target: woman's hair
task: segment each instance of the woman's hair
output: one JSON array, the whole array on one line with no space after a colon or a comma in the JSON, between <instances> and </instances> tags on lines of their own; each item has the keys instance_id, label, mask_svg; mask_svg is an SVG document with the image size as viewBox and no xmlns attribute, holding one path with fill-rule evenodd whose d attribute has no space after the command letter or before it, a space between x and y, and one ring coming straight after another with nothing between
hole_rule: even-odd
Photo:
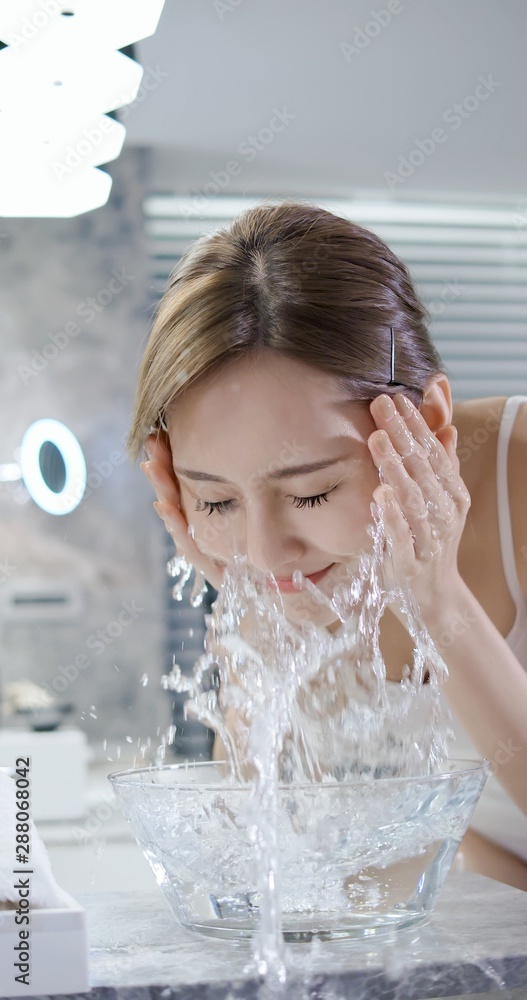
<instances>
[{"instance_id":1,"label":"woman's hair","mask_svg":"<svg viewBox=\"0 0 527 1000\"><path fill-rule=\"evenodd\" d=\"M379 394L403 391L418 407L433 376L446 371L427 331L428 314L418 297L406 266L376 234L317 206L285 199L278 204L264 204L244 211L227 226L195 241L176 265L157 310L139 375L133 421L127 445L132 458L136 457L149 432L158 427L167 409L190 386L213 375L240 358L267 350L308 364L331 375L349 400L370 401ZM391 387L391 326L394 332L395 364Z\"/></svg>"}]
</instances>

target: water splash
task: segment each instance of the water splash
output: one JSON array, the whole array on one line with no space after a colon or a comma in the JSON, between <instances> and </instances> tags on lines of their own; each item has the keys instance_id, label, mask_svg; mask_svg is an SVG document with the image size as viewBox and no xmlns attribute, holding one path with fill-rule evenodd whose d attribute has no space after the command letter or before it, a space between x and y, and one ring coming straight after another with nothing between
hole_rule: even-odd
<instances>
[{"instance_id":1,"label":"water splash","mask_svg":"<svg viewBox=\"0 0 527 1000\"><path fill-rule=\"evenodd\" d=\"M167 571L169 575L174 578L179 578L172 588L172 595L175 600L181 601L183 597L183 592L186 584L190 578L194 568L183 556L175 555L167 564ZM204 597L207 592L207 582L202 572L197 569L193 588L190 597L190 602L193 607L197 607L202 605Z\"/></svg>"},{"instance_id":2,"label":"water splash","mask_svg":"<svg viewBox=\"0 0 527 1000\"><path fill-rule=\"evenodd\" d=\"M281 878L277 841L276 809L279 783L340 781L355 778L368 783L380 777L429 775L440 771L447 759L448 721L439 687L449 671L429 635L407 583L399 580L389 552L380 508L372 504L374 524L367 529L372 542L371 551L362 553L359 560L342 567L330 597L297 570L293 577L294 586L305 591L314 602L331 611L341 624L335 633L309 622L289 619L273 575L261 573L237 552L225 570L223 586L206 621L205 653L199 657L192 676L184 675L177 663L163 681L165 688L190 694L185 704L185 716L191 714L216 732L225 747L231 779L241 784L251 780L250 829L258 859L259 881L259 923L252 944L258 972L279 984L285 983L285 958L281 910ZM386 609L397 608L414 643L413 662L405 665L401 683L388 682L379 643L379 623ZM193 568L178 555L167 564L171 575L180 577L173 593L178 601ZM202 574L197 573L191 603L207 588Z\"/></svg>"}]
</instances>

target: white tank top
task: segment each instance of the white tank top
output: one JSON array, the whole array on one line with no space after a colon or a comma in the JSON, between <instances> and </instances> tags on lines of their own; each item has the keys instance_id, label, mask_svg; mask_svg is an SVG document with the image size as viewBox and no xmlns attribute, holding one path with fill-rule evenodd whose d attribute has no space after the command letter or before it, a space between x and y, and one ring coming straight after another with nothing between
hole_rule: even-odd
<instances>
[{"instance_id":1,"label":"white tank top","mask_svg":"<svg viewBox=\"0 0 527 1000\"><path fill-rule=\"evenodd\" d=\"M497 451L497 497L499 532L503 566L508 587L516 606L516 618L506 641L520 663L527 671L527 598L523 594L517 574L509 505L507 473L507 456L510 437L515 418L522 402L527 402L527 396L517 395L507 399L503 412L498 434ZM527 861L527 818L513 801L495 776L490 774L471 821L471 828ZM480 754L459 722L454 717L452 727L457 737L451 745L451 755L458 757L479 758Z\"/></svg>"}]
</instances>

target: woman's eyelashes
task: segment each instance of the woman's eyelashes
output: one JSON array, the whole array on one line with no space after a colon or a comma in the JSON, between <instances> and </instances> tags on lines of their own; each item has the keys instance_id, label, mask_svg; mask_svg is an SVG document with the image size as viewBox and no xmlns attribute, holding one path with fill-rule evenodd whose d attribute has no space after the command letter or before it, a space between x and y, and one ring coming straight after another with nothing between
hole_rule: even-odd
<instances>
[{"instance_id":1,"label":"woman's eyelashes","mask_svg":"<svg viewBox=\"0 0 527 1000\"><path fill-rule=\"evenodd\" d=\"M226 514L228 510L232 510L232 508L236 506L236 500L220 500L214 503L208 500L202 500L198 499L196 502L196 510L202 511L206 510L208 514L212 514L214 510L218 514Z\"/></svg>"},{"instance_id":2,"label":"woman's eyelashes","mask_svg":"<svg viewBox=\"0 0 527 1000\"><path fill-rule=\"evenodd\" d=\"M295 507L303 508L307 506L312 507L316 505L321 506L322 500L328 502L328 496L330 491L305 498L293 497L293 502Z\"/></svg>"},{"instance_id":3,"label":"woman's eyelashes","mask_svg":"<svg viewBox=\"0 0 527 1000\"><path fill-rule=\"evenodd\" d=\"M328 497L338 487L335 487L323 493L307 497L292 497L293 506L300 508L321 506L323 501L328 502ZM203 504L205 507L196 506L195 510L202 513L205 508L209 508L208 515L212 514L215 511L220 514L224 514L236 506L236 502L231 500L216 502L209 502L196 497L198 504Z\"/></svg>"}]
</instances>

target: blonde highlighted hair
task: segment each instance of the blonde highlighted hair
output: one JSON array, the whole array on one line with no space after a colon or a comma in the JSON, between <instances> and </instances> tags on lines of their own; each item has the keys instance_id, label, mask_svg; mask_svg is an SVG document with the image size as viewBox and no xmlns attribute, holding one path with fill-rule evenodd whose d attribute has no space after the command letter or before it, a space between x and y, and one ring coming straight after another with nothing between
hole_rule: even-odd
<instances>
[{"instance_id":1,"label":"blonde highlighted hair","mask_svg":"<svg viewBox=\"0 0 527 1000\"><path fill-rule=\"evenodd\" d=\"M432 376L446 371L428 333L429 315L419 299L406 266L377 235L355 223L309 203L284 199L277 204L265 203L240 214L229 225L195 241L176 265L158 307L139 373L133 420L128 440L129 455L135 459L150 431L159 427L168 407L177 402L178 396L200 380L206 380L240 357L268 350L301 361L331 375L350 400L371 401L377 394L403 391L418 407ZM390 326L395 330L395 386L389 385L391 354Z\"/></svg>"}]
</instances>

